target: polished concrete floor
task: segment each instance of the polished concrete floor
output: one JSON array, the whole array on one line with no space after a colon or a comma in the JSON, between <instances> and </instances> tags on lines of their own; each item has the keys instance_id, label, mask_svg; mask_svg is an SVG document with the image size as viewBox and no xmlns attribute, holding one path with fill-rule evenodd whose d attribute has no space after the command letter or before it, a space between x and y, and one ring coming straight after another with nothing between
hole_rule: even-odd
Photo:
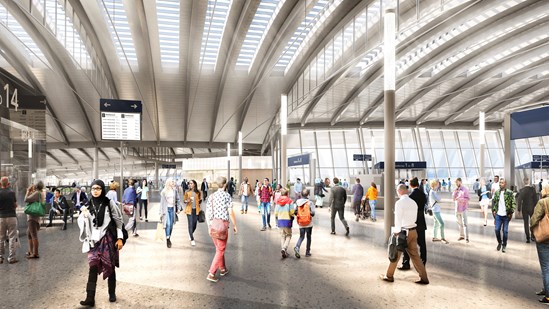
<instances>
[{"instance_id":1,"label":"polished concrete floor","mask_svg":"<svg viewBox=\"0 0 549 309\"><path fill-rule=\"evenodd\" d=\"M414 270L405 272L397 271L394 283L387 283L378 279L379 274L384 273L388 264L385 247L382 215L375 223L368 221L355 222L349 207L345 209L351 232L349 237L345 237L343 225L336 219L337 235L330 235L330 222L327 208L318 209L313 232L312 257L305 258L303 244L301 260L294 257L282 260L280 254L280 234L272 221L273 229L262 232L257 206L250 206L248 214L242 215L237 211L239 234L230 236L225 258L231 273L214 284L205 279L215 250L205 224L200 224L195 234L197 245L192 247L188 238L186 218L176 224L172 238L173 247L169 250L163 242L154 240L159 204L153 203L148 223L140 223L139 238L131 238L121 252L121 268L117 270L118 283L116 303L109 303L106 281L99 282L96 303L97 308L386 308L529 308L541 307L535 294L542 286L539 264L535 244L525 244L522 220L513 220L510 225L510 238L507 253L497 252L492 221L484 228L477 207L473 205L469 218L471 243L458 242L457 228L449 200L444 201L443 218L446 222L446 237L451 244L432 243L432 218L428 217L428 257L427 270L432 284L420 287L412 282L418 277ZM69 224L68 230L62 232L58 221L55 227L40 229L40 259L26 260L23 255L27 246L26 238L18 254L19 264L0 264L0 308L77 308L79 301L84 298L87 275L86 255L81 253L77 224ZM295 244L299 232L295 227L291 247ZM235 200L235 210L240 210L240 203Z\"/></svg>"}]
</instances>

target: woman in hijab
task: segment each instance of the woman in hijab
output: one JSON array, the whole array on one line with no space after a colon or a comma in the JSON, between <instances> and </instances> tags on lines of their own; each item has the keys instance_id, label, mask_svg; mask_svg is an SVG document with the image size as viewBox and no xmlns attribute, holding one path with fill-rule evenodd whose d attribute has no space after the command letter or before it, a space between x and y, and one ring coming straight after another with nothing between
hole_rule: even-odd
<instances>
[{"instance_id":1,"label":"woman in hijab","mask_svg":"<svg viewBox=\"0 0 549 309\"><path fill-rule=\"evenodd\" d=\"M116 302L115 287L116 289L116 280L115 267L119 267L119 253L118 251L122 249L124 236L122 230L123 224L121 210L117 207L115 202L106 197L106 192L104 183L100 180L95 180L91 186L91 194L92 198L81 208L81 213L78 218L78 222L80 229L80 239L83 243L82 251L88 254L89 272L86 290L87 295L85 300L79 303L83 306L93 307L95 304L95 295L97 279L98 275L103 273L103 279L108 278L108 282L109 302Z\"/></svg>"}]
</instances>

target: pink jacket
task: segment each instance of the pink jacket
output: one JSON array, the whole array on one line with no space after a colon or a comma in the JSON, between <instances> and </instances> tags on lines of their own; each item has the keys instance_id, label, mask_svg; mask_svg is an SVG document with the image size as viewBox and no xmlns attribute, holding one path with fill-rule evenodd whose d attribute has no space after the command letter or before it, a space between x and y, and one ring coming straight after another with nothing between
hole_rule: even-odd
<instances>
[{"instance_id":1,"label":"pink jacket","mask_svg":"<svg viewBox=\"0 0 549 309\"><path fill-rule=\"evenodd\" d=\"M455 202L456 200L457 207L456 211L458 212L462 212L468 209L469 194L468 190L463 186L458 187L460 188L456 188L452 194L452 197Z\"/></svg>"}]
</instances>

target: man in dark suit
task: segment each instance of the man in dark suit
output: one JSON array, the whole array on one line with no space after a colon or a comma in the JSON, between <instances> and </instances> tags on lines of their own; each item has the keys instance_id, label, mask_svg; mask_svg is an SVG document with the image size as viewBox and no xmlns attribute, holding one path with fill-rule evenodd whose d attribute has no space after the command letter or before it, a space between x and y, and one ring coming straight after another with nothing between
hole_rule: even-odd
<instances>
[{"instance_id":1,"label":"man in dark suit","mask_svg":"<svg viewBox=\"0 0 549 309\"><path fill-rule=\"evenodd\" d=\"M411 194L408 196L415 201L418 207L417 214L416 228L417 232L417 243L420 248L420 256L423 263L425 266L427 259L427 251L425 238L426 224L424 212L427 202L427 198L423 191L419 189L419 181L417 176L410 180L410 186L412 190ZM402 270L406 270L410 269L410 258L406 251L404 252L402 266L398 269Z\"/></svg>"},{"instance_id":2,"label":"man in dark suit","mask_svg":"<svg viewBox=\"0 0 549 309\"><path fill-rule=\"evenodd\" d=\"M526 243L530 243L530 242L535 240L534 235L530 235L530 217L532 216L534 208L538 201L538 196L536 192L534 187L530 185L528 178L524 178L524 186L519 192L516 198L517 207L518 211L522 213L524 224L524 229L526 237Z\"/></svg>"},{"instance_id":3,"label":"man in dark suit","mask_svg":"<svg viewBox=\"0 0 549 309\"><path fill-rule=\"evenodd\" d=\"M204 178L202 183L201 186L202 196L204 201L205 201L208 193L208 188L209 190L208 184L206 178Z\"/></svg>"},{"instance_id":4,"label":"man in dark suit","mask_svg":"<svg viewBox=\"0 0 549 309\"><path fill-rule=\"evenodd\" d=\"M347 199L347 194L345 189L339 185L339 178L333 178L334 186L331 190L330 199L330 203L329 203L331 210L331 230L332 230L331 234L335 236L335 217L337 212L341 221L345 227L346 231L346 236L350 235L349 234L349 227L344 217L344 209L345 203Z\"/></svg>"},{"instance_id":5,"label":"man in dark suit","mask_svg":"<svg viewBox=\"0 0 549 309\"><path fill-rule=\"evenodd\" d=\"M81 190L81 188L76 188L76 190L72 196L71 199L74 205L75 210L79 210L81 206L85 204L88 200L86 193Z\"/></svg>"}]
</instances>

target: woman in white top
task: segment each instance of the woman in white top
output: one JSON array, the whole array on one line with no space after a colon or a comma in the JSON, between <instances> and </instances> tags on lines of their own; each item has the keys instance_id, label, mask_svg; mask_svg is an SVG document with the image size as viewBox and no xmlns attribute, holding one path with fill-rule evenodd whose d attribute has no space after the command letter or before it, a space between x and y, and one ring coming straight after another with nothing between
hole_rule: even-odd
<instances>
[{"instance_id":1,"label":"woman in white top","mask_svg":"<svg viewBox=\"0 0 549 309\"><path fill-rule=\"evenodd\" d=\"M432 180L430 183L431 188L429 195L429 207L432 209L434 218L434 237L432 240L433 242L437 241L441 241L446 244L450 243L445 239L444 232L444 221L443 221L440 213L441 209L440 204L442 200L438 195L436 191L439 185L438 180ZM441 238L437 238L440 229L440 234Z\"/></svg>"},{"instance_id":2,"label":"woman in white top","mask_svg":"<svg viewBox=\"0 0 549 309\"><path fill-rule=\"evenodd\" d=\"M161 193L160 208L160 219L163 224L165 230L167 245L168 248L171 248L172 244L170 238L173 230L173 226L176 221L176 213L180 213L182 206L181 208L179 193L177 189L174 180L171 178L167 178L164 188Z\"/></svg>"},{"instance_id":3,"label":"woman in white top","mask_svg":"<svg viewBox=\"0 0 549 309\"><path fill-rule=\"evenodd\" d=\"M141 222L143 220L142 211L142 210L144 206L145 214L145 222L148 222L148 195L149 189L148 184L146 179L143 179L142 184L142 185L137 191L138 195L139 207L139 214Z\"/></svg>"},{"instance_id":4,"label":"woman in white top","mask_svg":"<svg viewBox=\"0 0 549 309\"><path fill-rule=\"evenodd\" d=\"M114 181L112 182L111 182L109 186L109 190L106 194L106 197L118 204L117 195L117 191L119 188L119 183Z\"/></svg>"}]
</instances>

